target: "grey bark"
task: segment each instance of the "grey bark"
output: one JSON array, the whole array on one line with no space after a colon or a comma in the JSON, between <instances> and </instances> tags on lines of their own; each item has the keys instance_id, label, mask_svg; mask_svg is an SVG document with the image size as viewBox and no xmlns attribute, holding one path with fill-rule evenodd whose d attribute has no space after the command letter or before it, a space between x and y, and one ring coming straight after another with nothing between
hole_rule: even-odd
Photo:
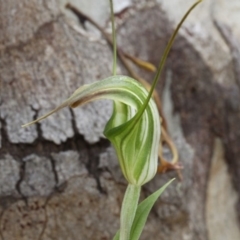
<instances>
[{"instance_id":1,"label":"grey bark","mask_svg":"<svg viewBox=\"0 0 240 240\"><path fill-rule=\"evenodd\" d=\"M121 202L126 184L120 172L114 151L102 134L102 130L111 113L112 106L110 101L95 102L78 109L65 109L36 125L22 129L20 125L32 120L53 108L65 99L79 86L99 80L111 75L112 52L103 37L67 17L60 9L59 3L55 0L43 1L34 0L24 1L9 0L0 2L0 70L1 88L0 111L0 233L1 239L59 239L111 239L119 227L119 217ZM176 180L167 190L155 206L145 228L141 239L193 240L240 239L240 184L240 133L239 129L240 115L239 73L240 57L238 33L240 29L217 19L211 20L211 34L206 30L205 36L199 36L191 25L186 26L181 32L174 45L158 87L158 92L162 95L164 113L168 122L169 131L179 151L180 161L183 165L183 181ZM159 5L158 1L132 1L133 5L118 15L118 43L126 52L157 64L173 29L174 21L165 5ZM143 196L146 196L164 184L167 180L177 176L174 171L163 175L159 175L143 188ZM152 75L142 70L136 69L145 79L152 80ZM119 64L117 72L126 74L125 68ZM169 155L167 147L164 154Z\"/></svg>"}]
</instances>

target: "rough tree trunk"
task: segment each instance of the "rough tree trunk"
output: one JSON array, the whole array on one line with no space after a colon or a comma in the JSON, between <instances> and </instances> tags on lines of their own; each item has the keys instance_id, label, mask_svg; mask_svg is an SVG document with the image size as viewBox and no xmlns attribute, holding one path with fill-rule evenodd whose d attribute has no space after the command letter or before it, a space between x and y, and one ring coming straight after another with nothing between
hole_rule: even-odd
<instances>
[{"instance_id":1,"label":"rough tree trunk","mask_svg":"<svg viewBox=\"0 0 240 240\"><path fill-rule=\"evenodd\" d=\"M0 115L0 239L10 240L55 239L61 240L110 239L119 227L119 214L121 201L126 185L120 173L114 152L108 141L103 138L102 130L111 113L111 102L107 101L96 102L75 110L65 109L36 125L22 129L21 124L28 122L53 108L66 98L79 86L105 78L111 74L112 53L102 36L97 35L93 27L85 29L75 21L71 20L61 9L60 3L55 0L0 0L0 78L1 82ZM239 126L240 118L240 23L239 19L240 1L208 0L196 9L182 30L173 47L158 89L162 96L164 113L168 121L169 131L178 148L183 169L183 181L172 184L157 203L147 223L142 239L187 240L203 240L240 239L240 130ZM132 5L118 15L118 40L119 46L133 55L157 64L176 22L192 1L179 0L149 1L124 1ZM157 177L143 188L146 195L158 188L169 179L177 175L172 172ZM98 12L99 22L105 26L108 19L105 1L95 1L96 6L88 9L94 19L94 11ZM152 76L141 70L137 70L146 79L151 80ZM119 73L126 73L124 67L119 65ZM78 1L80 6L87 1Z\"/></svg>"}]
</instances>

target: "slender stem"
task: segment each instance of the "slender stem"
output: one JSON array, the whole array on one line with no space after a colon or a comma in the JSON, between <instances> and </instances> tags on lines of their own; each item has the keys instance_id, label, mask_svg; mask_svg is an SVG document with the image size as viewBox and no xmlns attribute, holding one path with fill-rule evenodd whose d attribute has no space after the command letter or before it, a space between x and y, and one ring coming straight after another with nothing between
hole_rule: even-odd
<instances>
[{"instance_id":1,"label":"slender stem","mask_svg":"<svg viewBox=\"0 0 240 240\"><path fill-rule=\"evenodd\" d=\"M110 0L111 17L112 29L112 34L113 50L113 75L116 75L116 71L117 59L117 51L116 38L115 23L114 13L113 6L113 0Z\"/></svg>"},{"instance_id":2,"label":"slender stem","mask_svg":"<svg viewBox=\"0 0 240 240\"><path fill-rule=\"evenodd\" d=\"M120 240L129 240L132 226L136 212L138 204L141 188L141 186L137 186L135 185L129 184L125 193L122 205L120 221Z\"/></svg>"}]
</instances>

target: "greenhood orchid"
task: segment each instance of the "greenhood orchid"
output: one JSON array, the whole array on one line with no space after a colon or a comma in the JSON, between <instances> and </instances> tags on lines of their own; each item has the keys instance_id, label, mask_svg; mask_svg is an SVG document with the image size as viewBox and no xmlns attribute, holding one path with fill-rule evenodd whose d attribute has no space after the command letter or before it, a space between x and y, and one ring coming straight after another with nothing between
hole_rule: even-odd
<instances>
[{"instance_id":1,"label":"greenhood orchid","mask_svg":"<svg viewBox=\"0 0 240 240\"><path fill-rule=\"evenodd\" d=\"M158 109L152 97L152 95L169 52L179 29L189 14L201 0L197 1L187 12L181 20L169 41L159 65L152 85L149 91L140 83L134 79L129 77L116 75L116 46L112 0L110 0L113 31L114 49L113 76L91 84L85 85L76 90L67 100L50 112L34 121L24 125L24 127L35 123L43 119L67 106L74 108L99 99L109 99L113 100L113 112L111 117L107 123L104 130L104 134L112 143L116 151L122 172L128 183L128 185L123 202L122 206L119 232L115 235L114 239L129 240L139 239L149 213L154 203L170 182L151 195L140 204L138 203L141 187L155 176L158 166L158 156L161 127Z\"/></svg>"},{"instance_id":2,"label":"greenhood orchid","mask_svg":"<svg viewBox=\"0 0 240 240\"><path fill-rule=\"evenodd\" d=\"M35 123L47 117L53 113L67 106L74 107L80 106L92 101L99 99L109 99L114 100L114 108L112 116L105 127L104 134L112 143L116 150L121 168L124 175L128 182L132 184L141 186L153 178L157 172L158 162L158 146L160 135L160 124L156 105L151 98L147 107L140 118L138 113L145 101L148 95L148 92L140 83L133 79L125 76L113 76L92 84L82 86L73 93L72 96L51 112L28 124L24 125L25 126Z\"/></svg>"}]
</instances>

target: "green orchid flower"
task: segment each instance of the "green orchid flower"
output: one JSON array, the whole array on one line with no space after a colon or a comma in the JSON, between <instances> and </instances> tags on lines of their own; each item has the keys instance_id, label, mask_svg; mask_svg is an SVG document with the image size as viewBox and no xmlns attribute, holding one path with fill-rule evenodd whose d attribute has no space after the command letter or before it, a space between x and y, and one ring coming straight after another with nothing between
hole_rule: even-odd
<instances>
[{"instance_id":1,"label":"green orchid flower","mask_svg":"<svg viewBox=\"0 0 240 240\"><path fill-rule=\"evenodd\" d=\"M113 112L111 117L107 123L104 130L104 134L112 143L116 151L122 172L128 183L128 185L122 205L120 220L120 229L114 237L115 240L138 240L145 224L148 215L154 203L160 195L171 182L171 181L151 195L138 205L141 188L140 187L152 179L156 174L158 166L158 155L161 127L158 110L156 105L152 98L152 95L167 57L177 33L185 20L189 14L201 0L197 1L187 12L179 23L170 40L165 50L152 85L149 92L145 89L143 85L134 79L129 77L116 75L116 41L114 25L114 20L112 0L110 0L113 32L114 52L113 76L91 84L85 85L76 90L67 100L50 112L43 116L27 124L22 126L25 127L40 121L63 108L68 106L74 108L99 99L109 99L113 100Z\"/></svg>"},{"instance_id":2,"label":"green orchid flower","mask_svg":"<svg viewBox=\"0 0 240 240\"><path fill-rule=\"evenodd\" d=\"M128 182L131 184L141 186L153 178L157 172L158 162L158 146L160 135L160 123L158 114L158 110L154 101L150 99L149 103L146 107L141 116L139 116L140 110L142 107L148 96L148 92L140 83L133 79L126 76L113 76L92 84L85 85L76 90L70 97L54 110L34 121L23 126L24 127L37 122L45 118L67 106L73 107L81 106L91 101L102 99L109 99L114 100L114 107L112 116L105 127L104 134L111 142L115 147L123 174Z\"/></svg>"}]
</instances>

